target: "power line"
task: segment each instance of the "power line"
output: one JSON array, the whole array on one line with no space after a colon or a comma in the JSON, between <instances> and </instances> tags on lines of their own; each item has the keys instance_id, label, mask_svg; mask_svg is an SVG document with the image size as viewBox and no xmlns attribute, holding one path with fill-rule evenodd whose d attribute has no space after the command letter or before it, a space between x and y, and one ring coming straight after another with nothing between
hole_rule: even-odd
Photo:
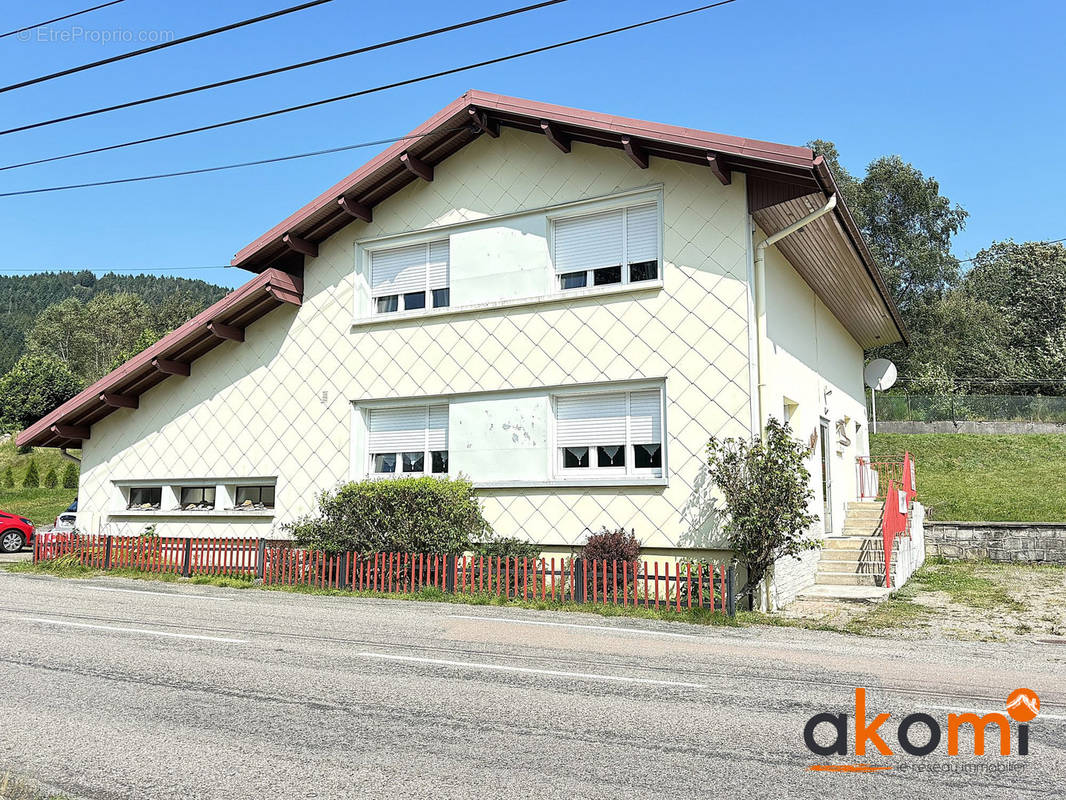
<instances>
[{"instance_id":1,"label":"power line","mask_svg":"<svg viewBox=\"0 0 1066 800\"><path fill-rule=\"evenodd\" d=\"M386 48L493 21L565 2L568 0L547 0L539 3L391 40L331 55L237 77L122 103L1 130L0 135L10 134L147 104L283 73Z\"/></svg>"},{"instance_id":2,"label":"power line","mask_svg":"<svg viewBox=\"0 0 1066 800\"><path fill-rule=\"evenodd\" d=\"M334 1L335 0L312 0L302 4L187 36L153 45L137 50L30 79L0 88L0 94L17 89L124 60L240 28L300 11Z\"/></svg>"},{"instance_id":3,"label":"power line","mask_svg":"<svg viewBox=\"0 0 1066 800\"><path fill-rule=\"evenodd\" d=\"M513 60L629 31L694 14L736 2L736 0L720 0L720 1L684 11L577 38L437 72L358 91L218 123L200 126L175 132L77 152L0 167L0 171L8 170L124 148L227 127L307 109L384 91Z\"/></svg>"},{"instance_id":4,"label":"power line","mask_svg":"<svg viewBox=\"0 0 1066 800\"><path fill-rule=\"evenodd\" d=\"M0 193L0 198L55 192L65 190L124 184L216 172L247 167L288 161L341 152L401 141L417 139L428 135L459 130L459 128L436 130L431 133L410 135L388 138L302 153L216 166L134 177L49 187Z\"/></svg>"},{"instance_id":5,"label":"power line","mask_svg":"<svg viewBox=\"0 0 1066 800\"><path fill-rule=\"evenodd\" d=\"M111 1L85 9L58 17L40 22L10 31L0 34L0 38L4 38L48 25L57 22L79 16L110 6L125 2L125 0L111 0Z\"/></svg>"}]
</instances>

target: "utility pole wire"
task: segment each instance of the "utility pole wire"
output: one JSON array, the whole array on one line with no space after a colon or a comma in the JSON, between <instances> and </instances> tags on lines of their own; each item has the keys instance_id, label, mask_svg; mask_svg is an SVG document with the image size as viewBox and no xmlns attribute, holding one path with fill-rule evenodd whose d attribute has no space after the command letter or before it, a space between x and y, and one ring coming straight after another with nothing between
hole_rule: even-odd
<instances>
[{"instance_id":1,"label":"utility pole wire","mask_svg":"<svg viewBox=\"0 0 1066 800\"><path fill-rule=\"evenodd\" d=\"M0 136L30 130L64 122L124 109L222 87L303 68L386 48L520 14L569 1L565 0L547 0L539 3L391 40L331 55L259 72L140 99L1 130Z\"/></svg>"},{"instance_id":2,"label":"utility pole wire","mask_svg":"<svg viewBox=\"0 0 1066 800\"><path fill-rule=\"evenodd\" d=\"M0 94L51 80L142 55L233 30L328 3L335 0L312 0L305 3L253 18L240 21L166 42L153 45L137 50L30 79L6 86L0 88Z\"/></svg>"},{"instance_id":3,"label":"utility pole wire","mask_svg":"<svg viewBox=\"0 0 1066 800\"><path fill-rule=\"evenodd\" d=\"M139 145L227 127L329 104L463 72L606 37L694 14L736 2L738 0L722 0L710 4L593 34L433 73L390 83L371 88L217 123L210 124L161 135L35 160L0 167L0 172L43 163L47 163Z\"/></svg>"},{"instance_id":4,"label":"utility pole wire","mask_svg":"<svg viewBox=\"0 0 1066 800\"><path fill-rule=\"evenodd\" d=\"M111 1L85 9L58 17L13 30L0 34L0 39L4 38L48 25L57 22L86 14L110 6L125 2L125 0L111 0Z\"/></svg>"}]
</instances>

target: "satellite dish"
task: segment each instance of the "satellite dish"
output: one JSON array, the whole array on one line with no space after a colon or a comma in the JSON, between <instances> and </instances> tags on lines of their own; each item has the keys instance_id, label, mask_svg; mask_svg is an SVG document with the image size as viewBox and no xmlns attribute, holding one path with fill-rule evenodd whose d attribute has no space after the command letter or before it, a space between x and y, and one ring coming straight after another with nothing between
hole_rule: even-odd
<instances>
[{"instance_id":1,"label":"satellite dish","mask_svg":"<svg viewBox=\"0 0 1066 800\"><path fill-rule=\"evenodd\" d=\"M897 369L893 362L887 359L879 358L870 362L864 369L864 379L867 386L876 391L884 391L890 388L895 384L897 377Z\"/></svg>"}]
</instances>

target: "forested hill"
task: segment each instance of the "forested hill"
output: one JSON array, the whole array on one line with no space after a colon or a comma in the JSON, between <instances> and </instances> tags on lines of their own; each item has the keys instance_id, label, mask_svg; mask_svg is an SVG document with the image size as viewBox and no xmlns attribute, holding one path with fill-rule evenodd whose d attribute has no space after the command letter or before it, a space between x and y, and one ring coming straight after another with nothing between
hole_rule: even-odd
<instances>
[{"instance_id":1,"label":"forested hill","mask_svg":"<svg viewBox=\"0 0 1066 800\"><path fill-rule=\"evenodd\" d=\"M98 295L132 294L139 297L152 315L158 318L165 331L181 321L173 318L186 310L202 309L221 298L229 290L203 281L171 276L106 274L98 277L87 271L77 272L51 272L0 277L0 374L6 373L26 350L26 340L38 317L45 309L71 298L85 304Z\"/></svg>"}]
</instances>

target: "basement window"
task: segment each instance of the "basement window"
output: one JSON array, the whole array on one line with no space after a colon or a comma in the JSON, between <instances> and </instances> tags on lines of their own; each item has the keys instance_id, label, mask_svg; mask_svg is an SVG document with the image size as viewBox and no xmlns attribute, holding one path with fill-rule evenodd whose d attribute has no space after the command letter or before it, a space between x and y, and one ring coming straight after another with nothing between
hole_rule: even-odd
<instances>
[{"instance_id":1,"label":"basement window","mask_svg":"<svg viewBox=\"0 0 1066 800\"><path fill-rule=\"evenodd\" d=\"M131 487L129 490L129 500L127 508L131 510L159 510L161 506L162 487L157 486L155 487Z\"/></svg>"},{"instance_id":2,"label":"basement window","mask_svg":"<svg viewBox=\"0 0 1066 800\"><path fill-rule=\"evenodd\" d=\"M180 506L182 510L189 511L211 510L215 509L216 495L216 488L212 486L199 486L195 487L180 487Z\"/></svg>"},{"instance_id":3,"label":"basement window","mask_svg":"<svg viewBox=\"0 0 1066 800\"><path fill-rule=\"evenodd\" d=\"M275 487L270 485L235 486L235 500L236 508L245 510L260 509L273 509L275 505Z\"/></svg>"}]
</instances>

